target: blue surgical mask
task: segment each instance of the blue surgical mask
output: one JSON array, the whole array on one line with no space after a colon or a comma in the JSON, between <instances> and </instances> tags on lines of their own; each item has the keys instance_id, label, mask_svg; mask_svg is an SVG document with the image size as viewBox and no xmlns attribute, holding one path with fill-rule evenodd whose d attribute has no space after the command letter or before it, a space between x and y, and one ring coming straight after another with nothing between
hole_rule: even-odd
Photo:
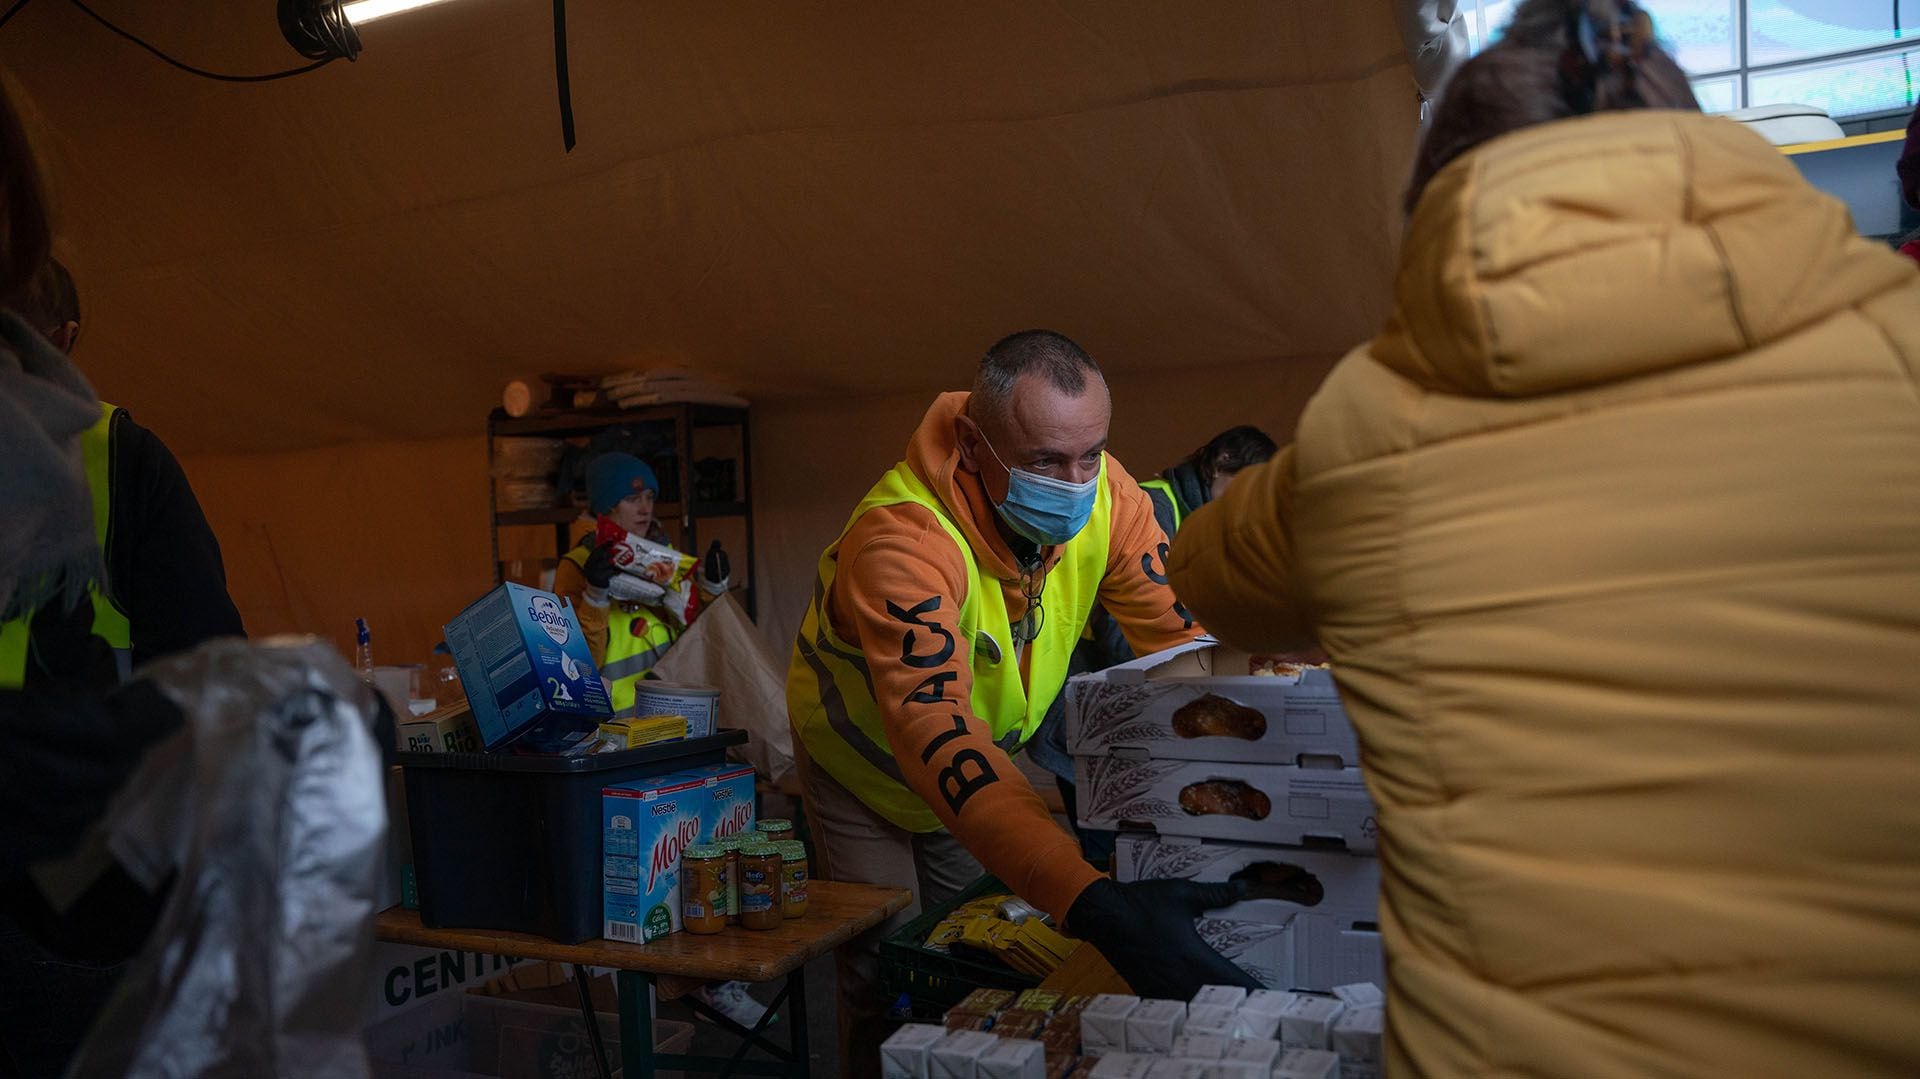
<instances>
[{"instance_id":1,"label":"blue surgical mask","mask_svg":"<svg viewBox=\"0 0 1920 1079\"><path fill-rule=\"evenodd\" d=\"M1100 477L1098 473L1084 482L1077 484L1036 474L1026 470L1008 467L982 433L982 442L1010 474L1008 494L995 508L1001 517L1016 534L1042 546L1064 544L1076 536L1090 520Z\"/></svg>"}]
</instances>

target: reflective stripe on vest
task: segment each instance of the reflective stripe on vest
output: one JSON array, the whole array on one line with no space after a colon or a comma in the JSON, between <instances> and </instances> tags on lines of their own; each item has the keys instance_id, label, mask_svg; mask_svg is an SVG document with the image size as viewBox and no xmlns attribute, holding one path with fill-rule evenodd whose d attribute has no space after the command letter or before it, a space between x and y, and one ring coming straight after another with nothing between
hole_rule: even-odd
<instances>
[{"instance_id":1,"label":"reflective stripe on vest","mask_svg":"<svg viewBox=\"0 0 1920 1079\"><path fill-rule=\"evenodd\" d=\"M1015 752L1037 731L1065 682L1070 656L1090 612L1106 569L1112 522L1112 502L1103 458L1093 514L1087 526L1066 545L1042 584L1043 617L1038 638L1028 646L1026 679L1021 678L1021 655L1015 650L1002 582L984 574L963 532L934 493L902 462L884 476L857 506L840 536L822 555L812 599L802 623L787 677L788 714L811 759L880 815L905 830L924 833L942 828L936 813L908 788L890 749L864 655L836 635L825 612L841 542L863 514L879 507L909 503L927 507L963 556L969 585L956 619L962 639L970 643L971 709L1003 751ZM919 602L923 597L900 597L903 605Z\"/></svg>"},{"instance_id":2,"label":"reflective stripe on vest","mask_svg":"<svg viewBox=\"0 0 1920 1079\"><path fill-rule=\"evenodd\" d=\"M607 617L608 637L604 660L598 672L606 685L615 714L623 716L633 712L636 693L636 684L645 677L679 636L677 630L660 614L644 607L631 611L623 610L618 603L610 603ZM584 545L570 550L566 558L583 568L589 551Z\"/></svg>"},{"instance_id":3,"label":"reflective stripe on vest","mask_svg":"<svg viewBox=\"0 0 1920 1079\"><path fill-rule=\"evenodd\" d=\"M107 556L112 504L112 427L118 408L102 402L100 418L81 437L85 474L90 488L95 538L105 560ZM92 633L112 647L119 676L124 679L131 671L131 634L129 620L98 581L89 586L89 598L93 612ZM30 624L33 612L0 625L0 688L23 687L30 646Z\"/></svg>"},{"instance_id":4,"label":"reflective stripe on vest","mask_svg":"<svg viewBox=\"0 0 1920 1079\"><path fill-rule=\"evenodd\" d=\"M1182 526L1184 516L1180 499L1176 496L1170 482L1163 478L1157 477L1138 484L1142 489L1148 492L1151 499L1156 491L1166 498L1171 508L1176 533Z\"/></svg>"}]
</instances>

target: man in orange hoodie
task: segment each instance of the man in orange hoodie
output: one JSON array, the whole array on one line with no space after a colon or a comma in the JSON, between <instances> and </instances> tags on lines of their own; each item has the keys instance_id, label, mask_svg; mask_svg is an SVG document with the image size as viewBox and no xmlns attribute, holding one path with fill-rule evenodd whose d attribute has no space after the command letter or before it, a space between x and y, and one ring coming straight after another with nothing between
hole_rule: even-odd
<instances>
[{"instance_id":1,"label":"man in orange hoodie","mask_svg":"<svg viewBox=\"0 0 1920 1079\"><path fill-rule=\"evenodd\" d=\"M1030 330L1001 340L983 358L972 393L945 393L929 408L900 462L861 500L840 538L825 551L790 667L786 690L822 877L911 888L917 904L840 955L842 1064L846 1075L873 1069L886 1006L875 979L877 941L926 906L938 905L987 869L1073 934L1092 943L1143 994L1184 999L1202 984L1255 984L1200 940L1191 923L1204 910L1234 902L1238 886L1168 881L1115 884L1081 858L1077 841L1058 826L1010 758L1036 731L1064 684L1069 657L1096 600L1115 617L1136 653L1145 654L1186 642L1201 632L1176 601L1163 576L1167 542L1144 491L1105 451L1112 404L1100 369L1077 345L1057 333Z\"/></svg>"}]
</instances>

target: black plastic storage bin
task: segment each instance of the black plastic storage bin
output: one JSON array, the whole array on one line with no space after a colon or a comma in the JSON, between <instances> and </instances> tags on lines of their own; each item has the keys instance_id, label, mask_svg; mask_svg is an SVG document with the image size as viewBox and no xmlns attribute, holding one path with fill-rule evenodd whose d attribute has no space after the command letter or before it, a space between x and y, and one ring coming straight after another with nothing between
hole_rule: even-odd
<instances>
[{"instance_id":1,"label":"black plastic storage bin","mask_svg":"<svg viewBox=\"0 0 1920 1079\"><path fill-rule=\"evenodd\" d=\"M711 736L588 756L571 757L473 753L399 753L396 759L403 766L422 924L434 928L478 928L525 932L572 944L602 936L602 791L605 786L724 761L725 748L748 741L745 731L723 730Z\"/></svg>"}]
</instances>

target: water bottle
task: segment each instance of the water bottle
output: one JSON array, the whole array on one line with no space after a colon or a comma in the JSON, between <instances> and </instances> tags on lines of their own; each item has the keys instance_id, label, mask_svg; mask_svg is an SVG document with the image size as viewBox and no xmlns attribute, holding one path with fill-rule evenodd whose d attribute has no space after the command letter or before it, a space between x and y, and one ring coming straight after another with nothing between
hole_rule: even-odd
<instances>
[{"instance_id":1,"label":"water bottle","mask_svg":"<svg viewBox=\"0 0 1920 1079\"><path fill-rule=\"evenodd\" d=\"M371 652L369 628L364 618L356 618L356 647L355 666L362 681L370 685L374 682L372 653Z\"/></svg>"}]
</instances>

